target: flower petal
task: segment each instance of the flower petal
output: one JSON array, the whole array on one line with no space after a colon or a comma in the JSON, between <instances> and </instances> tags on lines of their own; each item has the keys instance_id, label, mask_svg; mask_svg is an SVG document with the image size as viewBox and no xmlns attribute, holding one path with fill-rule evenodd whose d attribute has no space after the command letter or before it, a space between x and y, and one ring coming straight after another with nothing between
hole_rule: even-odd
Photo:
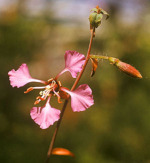
<instances>
[{"instance_id":1,"label":"flower petal","mask_svg":"<svg viewBox=\"0 0 150 163\"><path fill-rule=\"evenodd\" d=\"M72 51L68 51L70 50L66 51L65 56L65 67L63 71L58 74L56 78L57 78L62 74L67 71L69 71L71 74L73 78L76 78L77 77L77 73L81 71L82 69L82 65L83 65L85 61L85 57L84 55L79 53L80 52Z\"/></svg>"},{"instance_id":2,"label":"flower petal","mask_svg":"<svg viewBox=\"0 0 150 163\"><path fill-rule=\"evenodd\" d=\"M94 104L94 102L91 88L86 84L83 84L79 86L76 90L72 91L70 91L66 90L68 89L62 88L61 89L69 94L70 94L71 98L71 106L73 111L76 112L84 111L85 110Z\"/></svg>"},{"instance_id":3,"label":"flower petal","mask_svg":"<svg viewBox=\"0 0 150 163\"><path fill-rule=\"evenodd\" d=\"M50 105L48 100L46 104L44 107L34 107L32 108L30 113L31 117L35 122L36 123L41 127L39 128L45 129L49 127L51 124L52 126L54 122L59 120L60 116L60 110L54 108L53 109Z\"/></svg>"},{"instance_id":4,"label":"flower petal","mask_svg":"<svg viewBox=\"0 0 150 163\"><path fill-rule=\"evenodd\" d=\"M25 63L21 65L18 70L14 71L16 70L13 69L10 71L8 73L11 86L14 87L16 86L17 88L21 87L30 82L36 82L45 83L44 81L36 79L34 79L30 76L28 68L26 64Z\"/></svg>"}]
</instances>

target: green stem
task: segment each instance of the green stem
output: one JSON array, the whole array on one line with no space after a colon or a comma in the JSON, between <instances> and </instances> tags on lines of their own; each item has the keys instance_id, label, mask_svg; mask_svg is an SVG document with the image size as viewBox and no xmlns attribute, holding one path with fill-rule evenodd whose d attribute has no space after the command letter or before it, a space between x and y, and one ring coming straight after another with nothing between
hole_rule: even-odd
<instances>
[{"instance_id":1,"label":"green stem","mask_svg":"<svg viewBox=\"0 0 150 163\"><path fill-rule=\"evenodd\" d=\"M52 153L53 145L54 147L54 142L55 142L59 127L63 117L66 107L68 103L69 99L68 99L66 100L65 100L61 113L60 118L56 125L56 128L53 134L52 139L50 143L50 144L47 155L46 163L50 162L49 161L49 159ZM93 29L91 35L89 46L87 53L86 59L85 61L82 69L75 81L71 89L71 91L73 91L77 85L85 69L90 57L90 53L93 39L94 35L95 29Z\"/></svg>"},{"instance_id":2,"label":"green stem","mask_svg":"<svg viewBox=\"0 0 150 163\"><path fill-rule=\"evenodd\" d=\"M101 59L109 60L110 57L106 56L96 55L90 55L90 58Z\"/></svg>"}]
</instances>

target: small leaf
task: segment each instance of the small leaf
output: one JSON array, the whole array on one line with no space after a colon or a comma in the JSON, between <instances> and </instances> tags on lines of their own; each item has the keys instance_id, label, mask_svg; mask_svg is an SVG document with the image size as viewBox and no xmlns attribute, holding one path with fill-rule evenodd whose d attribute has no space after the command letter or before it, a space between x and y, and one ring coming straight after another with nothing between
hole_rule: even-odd
<instances>
[{"instance_id":1,"label":"small leaf","mask_svg":"<svg viewBox=\"0 0 150 163\"><path fill-rule=\"evenodd\" d=\"M64 148L55 148L52 150L52 154L55 155L61 155L74 157L75 155L70 151Z\"/></svg>"},{"instance_id":2,"label":"small leaf","mask_svg":"<svg viewBox=\"0 0 150 163\"><path fill-rule=\"evenodd\" d=\"M93 11L97 13L98 11L98 9L96 8L94 8L90 11Z\"/></svg>"},{"instance_id":3,"label":"small leaf","mask_svg":"<svg viewBox=\"0 0 150 163\"><path fill-rule=\"evenodd\" d=\"M109 17L109 15L105 10L101 9L101 11L105 16L106 14L106 21Z\"/></svg>"},{"instance_id":4,"label":"small leaf","mask_svg":"<svg viewBox=\"0 0 150 163\"><path fill-rule=\"evenodd\" d=\"M103 17L103 14L97 14L95 22L97 23L101 21Z\"/></svg>"},{"instance_id":5,"label":"small leaf","mask_svg":"<svg viewBox=\"0 0 150 163\"><path fill-rule=\"evenodd\" d=\"M94 58L90 58L92 63L92 66L91 77L93 77L95 73L98 66L98 59Z\"/></svg>"}]
</instances>

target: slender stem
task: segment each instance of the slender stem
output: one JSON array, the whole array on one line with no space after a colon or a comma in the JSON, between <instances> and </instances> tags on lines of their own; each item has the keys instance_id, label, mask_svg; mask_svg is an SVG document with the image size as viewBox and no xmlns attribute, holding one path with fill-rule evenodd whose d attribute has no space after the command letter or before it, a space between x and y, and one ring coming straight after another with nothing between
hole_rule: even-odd
<instances>
[{"instance_id":1,"label":"slender stem","mask_svg":"<svg viewBox=\"0 0 150 163\"><path fill-rule=\"evenodd\" d=\"M109 60L107 59L111 58L107 56L95 55L90 55L90 58L101 59Z\"/></svg>"},{"instance_id":2,"label":"slender stem","mask_svg":"<svg viewBox=\"0 0 150 163\"><path fill-rule=\"evenodd\" d=\"M47 155L46 163L50 162L49 161L49 159L51 155L53 147L58 131L59 127L63 117L66 107L68 103L69 99L68 99L66 100L65 100L61 113L60 118L56 125L56 128L53 134L52 139L50 143L50 144ZM82 69L75 81L71 89L71 91L73 91L78 83L84 71L90 57L90 55L91 47L94 35L95 29L93 29L91 35L89 46L87 53L86 59Z\"/></svg>"},{"instance_id":3,"label":"slender stem","mask_svg":"<svg viewBox=\"0 0 150 163\"><path fill-rule=\"evenodd\" d=\"M71 89L71 91L73 91L78 83L85 69L90 57L90 53L93 39L95 31L95 27L92 31L90 40L89 47L87 53L86 59L82 69L75 81Z\"/></svg>"},{"instance_id":4,"label":"slender stem","mask_svg":"<svg viewBox=\"0 0 150 163\"><path fill-rule=\"evenodd\" d=\"M69 100L67 100L69 99L65 100L61 113L59 121L57 122L55 131L54 131L52 139L50 143L49 150L48 148L46 163L50 162L49 161L49 160L53 147L57 134L61 121L65 110Z\"/></svg>"}]
</instances>

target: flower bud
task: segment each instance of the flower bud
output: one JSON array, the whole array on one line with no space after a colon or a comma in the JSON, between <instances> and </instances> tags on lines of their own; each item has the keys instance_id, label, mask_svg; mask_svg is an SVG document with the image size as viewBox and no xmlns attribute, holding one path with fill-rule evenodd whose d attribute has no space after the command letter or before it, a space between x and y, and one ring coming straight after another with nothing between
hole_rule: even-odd
<instances>
[{"instance_id":1,"label":"flower bud","mask_svg":"<svg viewBox=\"0 0 150 163\"><path fill-rule=\"evenodd\" d=\"M90 10L94 12L90 14L89 19L91 27L97 28L101 23L101 21L103 17L103 15L106 15L107 16L106 19L109 17L108 13L102 9L101 8L100 9L98 5L97 7L92 9L93 10Z\"/></svg>"},{"instance_id":2,"label":"flower bud","mask_svg":"<svg viewBox=\"0 0 150 163\"><path fill-rule=\"evenodd\" d=\"M94 12L90 14L89 18L90 24L93 25L91 26L96 28L101 24L101 20L103 16L102 14L98 14L95 12Z\"/></svg>"},{"instance_id":3,"label":"flower bud","mask_svg":"<svg viewBox=\"0 0 150 163\"><path fill-rule=\"evenodd\" d=\"M111 57L109 57L109 59L110 63L116 66L123 72L130 76L134 77L135 78L142 78L142 76L139 71L129 64L126 63L119 60L119 59Z\"/></svg>"},{"instance_id":4,"label":"flower bud","mask_svg":"<svg viewBox=\"0 0 150 163\"><path fill-rule=\"evenodd\" d=\"M119 62L115 62L117 63L115 64L120 70L128 75L133 77L136 78L140 78L141 80L142 76L139 71L129 64L126 63L121 61L117 61Z\"/></svg>"}]
</instances>

